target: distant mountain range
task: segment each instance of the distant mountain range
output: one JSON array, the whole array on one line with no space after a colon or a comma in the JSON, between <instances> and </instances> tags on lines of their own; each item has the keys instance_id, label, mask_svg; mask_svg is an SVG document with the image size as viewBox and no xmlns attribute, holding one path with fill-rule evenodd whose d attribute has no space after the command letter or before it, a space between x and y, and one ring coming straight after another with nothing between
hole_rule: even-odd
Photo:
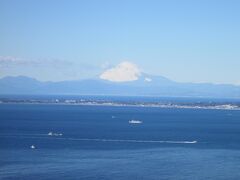
<instances>
[{"instance_id":1,"label":"distant mountain range","mask_svg":"<svg viewBox=\"0 0 240 180\"><path fill-rule=\"evenodd\" d=\"M94 79L78 80L71 81L51 82L42 82L35 79L23 76L12 77L10 76L0 79L0 94L16 94L45 95L49 94L53 95L63 95L67 94L74 95L108 95L137 96L157 96L180 97L205 97L228 98L240 98L240 86L222 84L220 85L208 83L183 83L175 82L164 77L160 76L154 76L143 74L135 81L123 82L113 82L105 80L98 78Z\"/></svg>"}]
</instances>

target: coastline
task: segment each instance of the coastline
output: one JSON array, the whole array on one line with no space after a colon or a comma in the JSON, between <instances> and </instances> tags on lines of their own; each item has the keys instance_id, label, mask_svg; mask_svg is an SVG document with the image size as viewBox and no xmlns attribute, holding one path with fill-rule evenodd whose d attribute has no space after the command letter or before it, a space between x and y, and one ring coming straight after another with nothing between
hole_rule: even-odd
<instances>
[{"instance_id":1,"label":"coastline","mask_svg":"<svg viewBox=\"0 0 240 180\"><path fill-rule=\"evenodd\" d=\"M129 107L156 108L162 108L181 109L197 109L216 110L240 110L240 107L235 105L230 104L226 104L206 105L194 105L194 103L192 104L183 105L179 104L172 104L144 103L126 103L106 102L102 102L104 103L92 101L92 102L67 102L50 102L52 101L44 102L22 101L21 102L7 101L0 101L0 105L3 104L17 104L36 105L60 105L79 106L100 106L119 107Z\"/></svg>"}]
</instances>

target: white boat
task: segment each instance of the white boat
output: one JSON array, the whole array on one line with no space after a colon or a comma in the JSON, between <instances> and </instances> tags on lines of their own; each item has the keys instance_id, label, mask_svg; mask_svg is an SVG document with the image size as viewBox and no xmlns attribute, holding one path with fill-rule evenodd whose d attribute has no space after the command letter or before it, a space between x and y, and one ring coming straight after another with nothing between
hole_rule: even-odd
<instances>
[{"instance_id":1,"label":"white boat","mask_svg":"<svg viewBox=\"0 0 240 180\"><path fill-rule=\"evenodd\" d=\"M50 132L49 131L48 136L62 136L64 134L60 133L56 133Z\"/></svg>"},{"instance_id":2,"label":"white boat","mask_svg":"<svg viewBox=\"0 0 240 180\"><path fill-rule=\"evenodd\" d=\"M130 120L129 123L132 124L141 124L143 122L139 120Z\"/></svg>"},{"instance_id":3,"label":"white boat","mask_svg":"<svg viewBox=\"0 0 240 180\"><path fill-rule=\"evenodd\" d=\"M36 147L33 145L30 146L31 149L35 149Z\"/></svg>"}]
</instances>

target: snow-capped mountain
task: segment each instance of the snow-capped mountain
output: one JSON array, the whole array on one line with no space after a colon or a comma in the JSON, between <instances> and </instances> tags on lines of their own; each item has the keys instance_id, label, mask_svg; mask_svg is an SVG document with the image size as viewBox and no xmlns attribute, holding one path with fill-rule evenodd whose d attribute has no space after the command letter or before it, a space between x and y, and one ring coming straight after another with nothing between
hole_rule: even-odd
<instances>
[{"instance_id":1,"label":"snow-capped mountain","mask_svg":"<svg viewBox=\"0 0 240 180\"><path fill-rule=\"evenodd\" d=\"M218 85L207 83L180 83L172 81L164 77L160 76L154 76L142 73L140 74L136 80L120 82L115 82L100 78L72 81L50 82L42 82L35 79L23 76L13 77L5 77L0 80L0 94L67 94L90 95L114 95L139 96L143 95L152 96L170 96L207 97L240 98L240 87L232 85Z\"/></svg>"}]
</instances>

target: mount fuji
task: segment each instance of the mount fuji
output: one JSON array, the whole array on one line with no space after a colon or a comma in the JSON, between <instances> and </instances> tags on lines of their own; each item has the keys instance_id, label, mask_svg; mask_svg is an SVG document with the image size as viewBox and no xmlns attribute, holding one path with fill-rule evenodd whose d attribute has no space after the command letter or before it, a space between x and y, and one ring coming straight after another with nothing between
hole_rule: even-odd
<instances>
[{"instance_id":1,"label":"mount fuji","mask_svg":"<svg viewBox=\"0 0 240 180\"><path fill-rule=\"evenodd\" d=\"M134 64L128 62L124 62L105 71L97 77L92 79L76 80L69 81L49 82L51 81L44 82L25 76L19 76L15 77L9 76L0 79L0 94L20 94L43 95L105 95L128 96L156 96L179 97L203 97L226 98L240 98L240 86L238 86L227 84L195 83L182 83L176 82L162 76L155 76L144 73Z\"/></svg>"}]
</instances>

